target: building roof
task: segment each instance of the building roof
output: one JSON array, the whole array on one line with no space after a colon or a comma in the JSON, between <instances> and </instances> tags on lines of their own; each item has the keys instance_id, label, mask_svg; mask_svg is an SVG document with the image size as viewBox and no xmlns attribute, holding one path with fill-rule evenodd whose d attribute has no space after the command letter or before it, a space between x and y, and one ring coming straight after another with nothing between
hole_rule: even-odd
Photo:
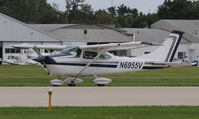
<instances>
[{"instance_id":1,"label":"building roof","mask_svg":"<svg viewBox=\"0 0 199 119\"><path fill-rule=\"evenodd\" d=\"M31 25L32 27L37 28L43 31L50 33L55 36L61 39L68 41L72 41L76 42L80 41L91 42L125 42L132 41L132 36L130 36L124 32L120 30L109 27L104 26L100 25L88 25L70 24L38 24L34 25ZM86 34L84 33L85 31L86 33Z\"/></svg>"},{"instance_id":2,"label":"building roof","mask_svg":"<svg viewBox=\"0 0 199 119\"><path fill-rule=\"evenodd\" d=\"M173 30L174 28L181 31L185 32L185 35L184 33L183 38L192 43L199 43L199 20L161 20L151 25L152 28L155 29L159 29L164 30L169 32Z\"/></svg>"},{"instance_id":3,"label":"building roof","mask_svg":"<svg viewBox=\"0 0 199 119\"><path fill-rule=\"evenodd\" d=\"M135 41L147 41L158 42L162 42L166 39L164 38L167 38L169 34L169 32L163 30L155 29L148 29L144 28L146 29L138 28L123 28L123 30L127 31L127 33L136 35L135 36Z\"/></svg>"},{"instance_id":4,"label":"building roof","mask_svg":"<svg viewBox=\"0 0 199 119\"><path fill-rule=\"evenodd\" d=\"M3 14L0 13L0 41L32 41L32 42L36 41L40 41L45 42L43 41L50 42L61 42L59 38L57 38L54 36L43 31L41 31L26 24L20 21Z\"/></svg>"},{"instance_id":5,"label":"building roof","mask_svg":"<svg viewBox=\"0 0 199 119\"><path fill-rule=\"evenodd\" d=\"M72 26L76 24L28 24L32 27L38 29L45 32L52 32L63 27Z\"/></svg>"}]
</instances>

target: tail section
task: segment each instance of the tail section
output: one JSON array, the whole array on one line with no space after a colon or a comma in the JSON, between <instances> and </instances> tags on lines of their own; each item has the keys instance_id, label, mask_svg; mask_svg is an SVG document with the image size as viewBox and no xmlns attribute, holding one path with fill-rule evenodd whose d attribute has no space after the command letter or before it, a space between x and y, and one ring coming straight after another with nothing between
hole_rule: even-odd
<instances>
[{"instance_id":1,"label":"tail section","mask_svg":"<svg viewBox=\"0 0 199 119\"><path fill-rule=\"evenodd\" d=\"M173 59L179 45L181 40L184 33L185 32L177 31L172 31L170 35L168 36L170 37L165 39L167 40L163 42L163 46L161 46L157 49L149 54L148 54L141 56L137 57L137 58L149 60L154 61L170 62L172 62Z\"/></svg>"}]
</instances>

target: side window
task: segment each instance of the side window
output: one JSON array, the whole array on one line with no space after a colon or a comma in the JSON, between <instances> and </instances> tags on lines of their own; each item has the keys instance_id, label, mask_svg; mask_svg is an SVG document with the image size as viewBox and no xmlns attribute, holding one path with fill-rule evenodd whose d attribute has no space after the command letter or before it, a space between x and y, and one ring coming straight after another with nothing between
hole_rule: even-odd
<instances>
[{"instance_id":1,"label":"side window","mask_svg":"<svg viewBox=\"0 0 199 119\"><path fill-rule=\"evenodd\" d=\"M88 59L92 59L96 57L97 56L97 52L95 52L85 51L83 55L83 58Z\"/></svg>"},{"instance_id":2,"label":"side window","mask_svg":"<svg viewBox=\"0 0 199 119\"><path fill-rule=\"evenodd\" d=\"M112 57L110 55L105 52L103 53L99 56L100 61L102 58L102 60L105 59L110 59Z\"/></svg>"}]
</instances>

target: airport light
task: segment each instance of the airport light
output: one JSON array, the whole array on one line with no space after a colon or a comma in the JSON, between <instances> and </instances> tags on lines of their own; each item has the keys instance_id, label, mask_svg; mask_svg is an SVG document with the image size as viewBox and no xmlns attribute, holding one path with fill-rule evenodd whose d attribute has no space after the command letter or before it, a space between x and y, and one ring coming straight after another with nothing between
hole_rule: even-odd
<instances>
[{"instance_id":1,"label":"airport light","mask_svg":"<svg viewBox=\"0 0 199 119\"><path fill-rule=\"evenodd\" d=\"M49 88L48 92L49 98L49 112L51 112L51 100L52 92L52 88Z\"/></svg>"}]
</instances>

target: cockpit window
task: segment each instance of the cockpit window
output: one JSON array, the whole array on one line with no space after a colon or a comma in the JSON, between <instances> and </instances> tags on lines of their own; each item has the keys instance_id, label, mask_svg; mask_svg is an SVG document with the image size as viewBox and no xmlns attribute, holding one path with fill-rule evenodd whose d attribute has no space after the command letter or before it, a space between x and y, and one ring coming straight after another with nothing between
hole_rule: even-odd
<instances>
[{"instance_id":1,"label":"cockpit window","mask_svg":"<svg viewBox=\"0 0 199 119\"><path fill-rule=\"evenodd\" d=\"M97 52L85 51L83 55L83 58L88 59L92 59L96 57L98 53ZM111 57L111 55L106 52L103 53L97 58L101 60L106 59L110 59Z\"/></svg>"},{"instance_id":2,"label":"cockpit window","mask_svg":"<svg viewBox=\"0 0 199 119\"><path fill-rule=\"evenodd\" d=\"M99 59L110 59L111 58L111 54L110 56L107 52L102 53L99 57Z\"/></svg>"},{"instance_id":3,"label":"cockpit window","mask_svg":"<svg viewBox=\"0 0 199 119\"><path fill-rule=\"evenodd\" d=\"M97 52L85 51L83 55L83 58L88 59L92 59L96 57L97 56Z\"/></svg>"},{"instance_id":4,"label":"cockpit window","mask_svg":"<svg viewBox=\"0 0 199 119\"><path fill-rule=\"evenodd\" d=\"M69 54L75 57L80 57L81 51L82 50L77 47L66 47L65 49L60 52L62 53Z\"/></svg>"}]
</instances>

